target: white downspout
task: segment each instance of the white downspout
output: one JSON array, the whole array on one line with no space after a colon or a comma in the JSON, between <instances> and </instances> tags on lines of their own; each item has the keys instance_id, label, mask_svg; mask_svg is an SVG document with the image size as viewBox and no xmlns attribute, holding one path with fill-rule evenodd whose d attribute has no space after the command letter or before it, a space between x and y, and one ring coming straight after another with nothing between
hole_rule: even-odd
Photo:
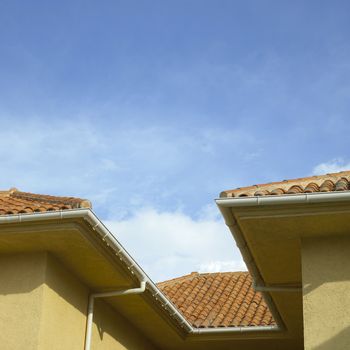
<instances>
[{"instance_id":1,"label":"white downspout","mask_svg":"<svg viewBox=\"0 0 350 350\"><path fill-rule=\"evenodd\" d=\"M91 348L92 327L93 323L94 303L95 298L115 297L124 295L135 294L140 294L144 292L146 288L146 281L141 281L139 288L135 288L131 289L123 290L108 292L100 293L96 293L90 294L88 304L88 311L86 328L85 341L85 350L90 350Z\"/></svg>"}]
</instances>

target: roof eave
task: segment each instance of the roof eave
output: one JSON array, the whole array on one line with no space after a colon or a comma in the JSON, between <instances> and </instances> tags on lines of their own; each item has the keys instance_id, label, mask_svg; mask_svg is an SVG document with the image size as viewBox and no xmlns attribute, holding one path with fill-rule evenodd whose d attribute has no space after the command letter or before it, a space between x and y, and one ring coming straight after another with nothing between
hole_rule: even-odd
<instances>
[{"instance_id":1,"label":"roof eave","mask_svg":"<svg viewBox=\"0 0 350 350\"><path fill-rule=\"evenodd\" d=\"M341 191L339 192L325 192L294 194L245 197L229 197L216 199L216 203L224 218L226 224L229 228L235 240L255 284L264 286L265 282L262 277L259 269L253 256L250 251L239 226L236 221L234 214L234 210L243 210L249 207L262 208L271 208L274 206L286 205L292 214L294 206L309 204L336 203L346 202L350 201L350 191ZM261 290L262 293L278 326L279 330L287 330L281 316L268 291Z\"/></svg>"},{"instance_id":2,"label":"roof eave","mask_svg":"<svg viewBox=\"0 0 350 350\"><path fill-rule=\"evenodd\" d=\"M350 200L350 191L340 191L338 192L324 192L295 194L275 195L262 196L242 197L234 197L220 198L216 199L216 204L220 207L229 207L231 208L236 207L259 206L271 205L292 204L301 204L326 202L337 202L346 201Z\"/></svg>"}]
</instances>

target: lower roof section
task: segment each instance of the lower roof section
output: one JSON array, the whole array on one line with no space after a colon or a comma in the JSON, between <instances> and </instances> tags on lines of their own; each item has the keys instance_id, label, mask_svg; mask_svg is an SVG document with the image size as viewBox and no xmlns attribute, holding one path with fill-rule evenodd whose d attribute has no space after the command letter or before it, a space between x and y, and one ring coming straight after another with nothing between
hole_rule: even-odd
<instances>
[{"instance_id":1,"label":"lower roof section","mask_svg":"<svg viewBox=\"0 0 350 350\"><path fill-rule=\"evenodd\" d=\"M158 286L162 291L181 312L190 323L196 328L217 327L236 327L259 326L270 326L276 324L260 292L255 291L253 287L253 280L248 272L203 273L203 274L194 272L188 275L159 283Z\"/></svg>"}]
</instances>

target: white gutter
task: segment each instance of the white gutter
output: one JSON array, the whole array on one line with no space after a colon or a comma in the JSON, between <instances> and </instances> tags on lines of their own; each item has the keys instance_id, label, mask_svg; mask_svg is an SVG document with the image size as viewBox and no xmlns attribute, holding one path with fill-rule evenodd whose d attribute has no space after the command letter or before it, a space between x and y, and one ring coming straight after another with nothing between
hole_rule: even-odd
<instances>
[{"instance_id":1,"label":"white gutter","mask_svg":"<svg viewBox=\"0 0 350 350\"><path fill-rule=\"evenodd\" d=\"M111 292L97 293L90 294L89 298L88 307L87 323L86 327L85 342L85 350L90 350L91 348L92 328L93 322L94 304L94 300L97 298L114 297L133 294L140 294L144 292L146 288L146 282L142 281L139 288L136 288Z\"/></svg>"},{"instance_id":2,"label":"white gutter","mask_svg":"<svg viewBox=\"0 0 350 350\"><path fill-rule=\"evenodd\" d=\"M271 332L280 331L281 329L277 326L273 325L275 326L261 326L231 327L206 328L194 328L192 332L190 333L195 334L203 335L206 334L206 335L215 334L238 333L259 332L257 333L264 332Z\"/></svg>"},{"instance_id":3,"label":"white gutter","mask_svg":"<svg viewBox=\"0 0 350 350\"><path fill-rule=\"evenodd\" d=\"M200 328L196 328L191 325L177 309L164 295L154 283L124 248L107 228L89 208L82 208L80 209L72 209L68 210L33 213L27 213L13 214L4 216L0 216L0 224L11 224L38 221L46 221L62 219L84 219L108 246L113 248L116 256L128 266L130 273L137 276L139 280L145 282L147 288L155 299L160 303L163 309L167 310L171 317L175 319L179 326L184 329L187 335L203 334L211 334L230 333L234 334L238 333L279 331L283 329L279 326L258 326L236 327ZM278 318L275 319L278 324Z\"/></svg>"},{"instance_id":4,"label":"white gutter","mask_svg":"<svg viewBox=\"0 0 350 350\"><path fill-rule=\"evenodd\" d=\"M329 202L333 202L350 201L350 191L340 191L338 192L321 192L297 194L276 195L249 197L229 197L216 199L216 202L219 207L242 207L253 206L270 205L293 204Z\"/></svg>"}]
</instances>

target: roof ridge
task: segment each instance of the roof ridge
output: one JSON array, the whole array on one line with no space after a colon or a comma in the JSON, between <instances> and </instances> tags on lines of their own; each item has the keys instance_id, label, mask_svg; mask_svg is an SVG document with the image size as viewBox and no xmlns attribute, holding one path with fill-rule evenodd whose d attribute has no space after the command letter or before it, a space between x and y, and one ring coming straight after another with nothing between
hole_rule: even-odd
<instances>
[{"instance_id":1,"label":"roof ridge","mask_svg":"<svg viewBox=\"0 0 350 350\"><path fill-rule=\"evenodd\" d=\"M159 285L167 284L176 283L187 280L190 278L192 278L197 276L200 274L197 272L191 272L191 273L186 275L177 277L167 280L156 283L159 287Z\"/></svg>"},{"instance_id":2,"label":"roof ridge","mask_svg":"<svg viewBox=\"0 0 350 350\"><path fill-rule=\"evenodd\" d=\"M63 210L67 210L81 208L92 208L91 202L85 199L74 197L57 196L38 194L20 191L16 188L11 188L7 190L0 191L0 215L6 215L26 213L44 212L48 211Z\"/></svg>"},{"instance_id":3,"label":"roof ridge","mask_svg":"<svg viewBox=\"0 0 350 350\"><path fill-rule=\"evenodd\" d=\"M229 274L227 275L240 274L249 274L249 272L247 271L226 271L224 272L192 272L189 274L182 276L177 277L157 283L158 286L168 285L173 284L180 283L188 280L191 279L202 276L211 276L222 275Z\"/></svg>"},{"instance_id":4,"label":"roof ridge","mask_svg":"<svg viewBox=\"0 0 350 350\"><path fill-rule=\"evenodd\" d=\"M0 197L7 197L9 196L14 192L18 191L18 189L14 187L13 187L8 190L0 190Z\"/></svg>"},{"instance_id":5,"label":"roof ridge","mask_svg":"<svg viewBox=\"0 0 350 350\"><path fill-rule=\"evenodd\" d=\"M92 208L92 204L89 200L83 199L77 197L55 196L50 195L36 194L28 192L24 192L14 189L13 191L9 190L9 196L13 198L25 199L30 201L43 202L53 204L63 204L72 205L73 208Z\"/></svg>"},{"instance_id":6,"label":"roof ridge","mask_svg":"<svg viewBox=\"0 0 350 350\"><path fill-rule=\"evenodd\" d=\"M350 170L340 171L342 172L329 173L321 175L316 175L274 182L270 182L262 184L258 184L250 186L241 187L235 188L237 189L226 190L220 193L220 198L227 197L261 196L268 195L277 195L292 194L308 192L321 192L342 191L349 190L349 186L336 186L336 183L344 179L349 183L350 177ZM331 181L332 183L327 185L323 188L321 188L326 181Z\"/></svg>"}]
</instances>

